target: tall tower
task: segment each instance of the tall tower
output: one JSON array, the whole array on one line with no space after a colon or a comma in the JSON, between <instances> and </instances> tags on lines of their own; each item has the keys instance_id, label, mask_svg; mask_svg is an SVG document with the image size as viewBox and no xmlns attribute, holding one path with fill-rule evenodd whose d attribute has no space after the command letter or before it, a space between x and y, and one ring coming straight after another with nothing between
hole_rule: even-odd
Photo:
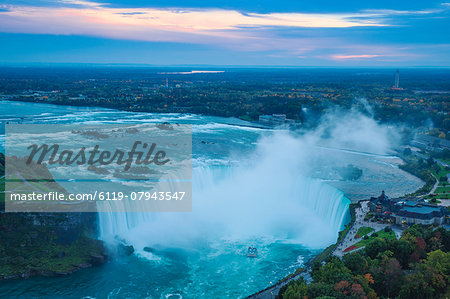
<instances>
[{"instance_id":1,"label":"tall tower","mask_svg":"<svg viewBox=\"0 0 450 299\"><path fill-rule=\"evenodd\" d=\"M166 80L165 87L168 88L169 86L168 78L166 78Z\"/></svg>"},{"instance_id":2,"label":"tall tower","mask_svg":"<svg viewBox=\"0 0 450 299\"><path fill-rule=\"evenodd\" d=\"M399 89L399 69L396 70L395 78L395 82L394 87L395 89Z\"/></svg>"}]
</instances>

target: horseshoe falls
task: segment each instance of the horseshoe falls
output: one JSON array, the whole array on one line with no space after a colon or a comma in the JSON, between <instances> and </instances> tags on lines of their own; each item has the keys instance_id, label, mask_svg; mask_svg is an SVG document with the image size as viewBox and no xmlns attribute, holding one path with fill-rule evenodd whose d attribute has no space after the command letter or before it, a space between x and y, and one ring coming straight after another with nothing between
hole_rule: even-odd
<instances>
[{"instance_id":1,"label":"horseshoe falls","mask_svg":"<svg viewBox=\"0 0 450 299\"><path fill-rule=\"evenodd\" d=\"M369 197L379 192L381 187L389 194L394 192L409 193L417 188L419 181L395 167L399 161L396 157L366 154L367 150L351 147L352 151L340 150L340 146L326 143L314 132L295 135L285 131L254 128L249 123L236 119L184 114L159 114L128 112L106 109L1 101L0 106L9 116L26 112L26 123L126 123L167 122L192 124L192 185L193 191L192 212L168 213L113 212L121 208L116 201L102 206L98 213L98 236L109 245L113 258L104 265L77 272L69 277L53 278L58 280L35 278L8 282L6 290L13 297L27 296L27 290L37 289L44 294L52 294L56 297L139 298L241 298L258 291L295 271L337 239L338 233L349 220L348 208L350 201ZM345 166L352 162L363 170L363 176L356 182L344 181L332 168ZM133 246L135 252L128 256L114 254L119 242ZM247 249L250 245L258 248L258 257L247 258Z\"/></svg>"},{"instance_id":2,"label":"horseshoe falls","mask_svg":"<svg viewBox=\"0 0 450 299\"><path fill-rule=\"evenodd\" d=\"M196 167L193 171L193 211L189 213L158 213L114 212L115 210L123 211L123 202L110 202L106 209L102 204L98 215L100 237L104 240L120 239L140 250L151 245L168 243L177 244L204 240L209 242L223 238L245 242L260 238L300 243L311 248L321 248L333 242L347 220L349 201L341 191L318 180L290 173L273 173L269 175L257 169L250 169L242 167ZM183 224L174 228L175 223Z\"/></svg>"}]
</instances>

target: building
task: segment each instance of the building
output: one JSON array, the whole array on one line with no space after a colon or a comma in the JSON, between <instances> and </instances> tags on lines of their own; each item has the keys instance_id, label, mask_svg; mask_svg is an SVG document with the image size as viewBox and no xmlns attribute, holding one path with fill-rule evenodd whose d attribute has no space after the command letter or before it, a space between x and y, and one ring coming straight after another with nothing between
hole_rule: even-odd
<instances>
[{"instance_id":1,"label":"building","mask_svg":"<svg viewBox=\"0 0 450 299\"><path fill-rule=\"evenodd\" d=\"M415 146L422 149L434 151L441 151L445 149L450 150L450 141L448 140L428 135L417 135L411 143L411 145Z\"/></svg>"},{"instance_id":2,"label":"building","mask_svg":"<svg viewBox=\"0 0 450 299\"><path fill-rule=\"evenodd\" d=\"M370 200L369 207L371 212L374 213L378 214L380 216L386 212L390 212L394 209L396 202L392 200L386 195L384 189L379 197L372 197Z\"/></svg>"},{"instance_id":3,"label":"building","mask_svg":"<svg viewBox=\"0 0 450 299\"><path fill-rule=\"evenodd\" d=\"M395 77L394 87L397 89L399 88L399 70L397 69Z\"/></svg>"},{"instance_id":4,"label":"building","mask_svg":"<svg viewBox=\"0 0 450 299\"><path fill-rule=\"evenodd\" d=\"M392 86L392 90L403 90L403 88L401 88L399 84L399 81L400 77L399 79L400 73L399 75L399 71L397 68L395 75L394 85Z\"/></svg>"},{"instance_id":5,"label":"building","mask_svg":"<svg viewBox=\"0 0 450 299\"><path fill-rule=\"evenodd\" d=\"M447 208L413 200L390 199L383 190L382 193L379 197L371 197L369 205L370 211L380 217L392 220L397 224L420 224L424 225L437 224L443 224L446 222Z\"/></svg>"},{"instance_id":6,"label":"building","mask_svg":"<svg viewBox=\"0 0 450 299\"><path fill-rule=\"evenodd\" d=\"M284 114L273 114L271 115L260 115L259 118L259 122L265 125L270 125L274 126L283 125L291 125L295 124L295 121L291 119L286 118L286 115Z\"/></svg>"},{"instance_id":7,"label":"building","mask_svg":"<svg viewBox=\"0 0 450 299\"><path fill-rule=\"evenodd\" d=\"M425 225L438 224L444 224L447 211L445 207L433 205L414 202L409 202L404 204L400 210L393 216L397 224L420 224Z\"/></svg>"}]
</instances>

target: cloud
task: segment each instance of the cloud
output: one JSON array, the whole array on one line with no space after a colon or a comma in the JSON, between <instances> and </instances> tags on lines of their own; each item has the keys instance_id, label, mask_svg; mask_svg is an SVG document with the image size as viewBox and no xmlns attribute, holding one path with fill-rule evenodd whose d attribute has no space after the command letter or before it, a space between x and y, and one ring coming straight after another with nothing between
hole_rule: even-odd
<instances>
[{"instance_id":1,"label":"cloud","mask_svg":"<svg viewBox=\"0 0 450 299\"><path fill-rule=\"evenodd\" d=\"M378 27L387 25L380 22L374 21L371 13L367 21L362 13L336 14L283 13L260 14L256 13L243 13L235 10L215 9L163 8L125 8L109 7L105 4L93 2L74 0L63 0L58 3L66 6L47 7L10 5L3 6L8 11L0 12L0 32L15 33L92 36L115 39L156 42L176 42L219 46L241 50L262 51L278 49L304 53L306 49L310 50L315 48L315 43L325 45L334 39L325 40L318 38L290 38L278 37L273 28L342 28L365 27Z\"/></svg>"},{"instance_id":2,"label":"cloud","mask_svg":"<svg viewBox=\"0 0 450 299\"><path fill-rule=\"evenodd\" d=\"M90 36L112 39L151 42L172 42L188 44L199 44L241 51L269 52L268 55L288 56L303 59L314 56L322 59L338 61L352 61L376 59L394 59L395 54L406 58L404 51L394 47L384 47L368 44L351 38L345 34L353 30L364 32L371 29L395 26L395 19L407 15L424 15L438 13L446 9L441 4L441 10L422 10L418 11L396 10L368 10L344 13L263 13L245 12L229 9L205 8L201 9L185 8L154 8L144 7L126 8L114 6L104 3L79 0L60 0L56 6L0 5L0 32L13 33Z\"/></svg>"},{"instance_id":3,"label":"cloud","mask_svg":"<svg viewBox=\"0 0 450 299\"><path fill-rule=\"evenodd\" d=\"M93 29L100 35L102 31L107 36L111 36L109 31L121 27L115 37L142 40L151 40L153 35L142 35L146 30L150 33L155 30L162 30L170 32L190 32L217 36L222 34L218 31L240 31L251 28L283 27L300 28L329 28L374 27L387 25L373 19L372 13L368 15L368 19L364 18L364 14L357 13L353 14L319 14L297 13L271 13L267 14L249 13L242 13L235 10L213 9L192 9L140 8L136 9L126 8L109 8L100 3L84 1L64 0L61 4L76 5L81 7L56 7L8 6L9 12L2 14L11 21L11 24L2 24L3 30L12 30L27 31L24 33L35 33L64 34L64 28L67 34L77 33L84 27L102 27L101 31ZM18 28L17 24L28 24ZM77 29L82 21L82 28ZM64 26L60 27L63 22Z\"/></svg>"},{"instance_id":4,"label":"cloud","mask_svg":"<svg viewBox=\"0 0 450 299\"><path fill-rule=\"evenodd\" d=\"M351 55L346 55L334 54L336 55L332 55L331 58L337 60L354 59L367 59L374 58L382 56L382 55L369 54Z\"/></svg>"},{"instance_id":5,"label":"cloud","mask_svg":"<svg viewBox=\"0 0 450 299\"><path fill-rule=\"evenodd\" d=\"M60 0L59 3L64 4L69 4L82 6L89 7L100 7L106 5L105 3L101 3L88 1L74 0Z\"/></svg>"}]
</instances>

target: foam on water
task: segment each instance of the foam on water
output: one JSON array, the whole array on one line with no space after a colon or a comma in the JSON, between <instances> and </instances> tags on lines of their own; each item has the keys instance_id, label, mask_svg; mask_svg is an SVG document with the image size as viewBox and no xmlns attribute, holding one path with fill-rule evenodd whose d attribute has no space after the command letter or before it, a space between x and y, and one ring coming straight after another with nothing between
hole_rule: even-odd
<instances>
[{"instance_id":1,"label":"foam on water","mask_svg":"<svg viewBox=\"0 0 450 299\"><path fill-rule=\"evenodd\" d=\"M342 192L318 180L305 177L299 164L303 157L298 154L293 137L284 135L280 137L274 136L276 146L266 145L273 140L262 139L251 157L241 157L243 162L228 163L224 161L211 165L202 160L194 161L193 178L193 213L115 213L116 206L127 204L122 202L112 202L99 213L100 235L103 240L125 240L138 249L156 244L164 244L168 246L193 247L197 244L212 243L225 237L230 240L246 242L250 240L269 239L276 241L296 242L311 248L321 248L335 241L338 232L342 227L350 202ZM290 146L290 150L285 149Z\"/></svg>"}]
</instances>

